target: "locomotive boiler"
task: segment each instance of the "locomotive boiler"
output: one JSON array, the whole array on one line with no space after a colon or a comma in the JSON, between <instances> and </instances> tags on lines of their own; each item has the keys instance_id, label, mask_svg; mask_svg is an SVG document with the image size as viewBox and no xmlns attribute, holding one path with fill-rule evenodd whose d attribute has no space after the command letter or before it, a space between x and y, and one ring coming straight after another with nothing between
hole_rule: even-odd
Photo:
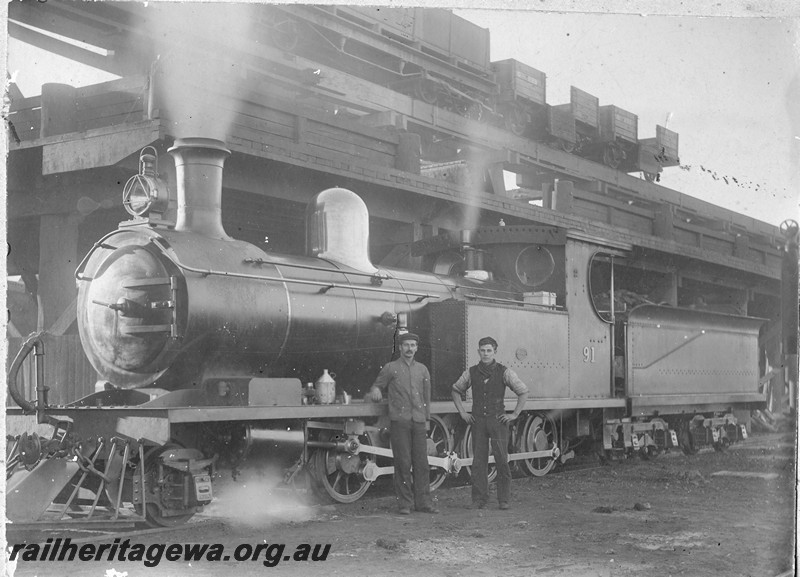
<instances>
[{"instance_id":1,"label":"locomotive boiler","mask_svg":"<svg viewBox=\"0 0 800 577\"><path fill-rule=\"evenodd\" d=\"M319 193L307 208L307 257L268 254L255 245L229 238L222 227L220 210L223 162L229 152L218 143L205 139L182 139L171 150L177 162L177 217L174 227L133 221L106 236L93 248L79 268L78 319L83 348L102 379L116 388L156 387L170 390L201 382L210 374L249 377L297 377L303 382L313 381L326 368L346 376L350 393L358 393L386 360L401 319L415 318L429 301L452 298L458 290L483 291L499 288L490 282L463 279L457 288L455 280L424 273L375 268L368 256L368 216L365 204L350 191L334 188Z\"/></svg>"},{"instance_id":2,"label":"locomotive boiler","mask_svg":"<svg viewBox=\"0 0 800 577\"><path fill-rule=\"evenodd\" d=\"M212 479L228 469L235 475L246 460L280 437L295 443L296 461L286 472L288 483L305 476L319 493L340 502L356 501L378 477L392 474L386 405L361 400L383 364L392 359L396 334L410 329L422 336L419 359L430 366L434 396L428 450L433 488L472 464L471 429L458 418L450 397L450 386L465 367L477 361L477 339L490 333L502 344L497 357L528 383L532 396L510 434L510 459L521 473L542 476L581 450L650 457L675 447L690 452L709 445L719 450L746 435L746 412L765 400L758 388L758 319L642 302L623 306L617 299L630 246L559 227L530 225L486 227L450 233L415 243L411 250L423 259L423 271L375 267L368 256L368 209L356 193L340 188L325 189L311 200L306 211L306 255L278 255L229 237L221 225L222 166L229 152L222 143L202 137L175 141L176 197L157 176L154 155L143 153L141 171L125 188L124 204L134 217L98 241L77 269L79 331L86 354L100 377L95 393L66 406L49 406L39 370L38 399L29 402L15 389L16 371L30 352L42 363L42 340L33 334L12 364L8 382L15 402L55 428L50 439L25 434L14 439L8 459L9 518L17 522L75 519L144 520L157 526L183 523L213 498ZM353 402L309 404L303 386L326 371L335 373L340 396Z\"/></svg>"}]
</instances>

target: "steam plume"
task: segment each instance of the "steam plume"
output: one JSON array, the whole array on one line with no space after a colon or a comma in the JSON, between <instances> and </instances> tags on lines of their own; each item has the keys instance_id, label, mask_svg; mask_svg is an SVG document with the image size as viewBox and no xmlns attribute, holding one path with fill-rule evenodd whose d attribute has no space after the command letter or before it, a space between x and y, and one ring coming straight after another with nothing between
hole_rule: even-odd
<instances>
[{"instance_id":1,"label":"steam plume","mask_svg":"<svg viewBox=\"0 0 800 577\"><path fill-rule=\"evenodd\" d=\"M158 2L147 5L149 36L155 38L155 59L151 66L151 76L155 106L159 108L162 116L172 120L170 131L175 138L201 136L227 141L238 108L246 74L246 50L253 45L253 27L257 6L244 3L184 3Z\"/></svg>"}]
</instances>

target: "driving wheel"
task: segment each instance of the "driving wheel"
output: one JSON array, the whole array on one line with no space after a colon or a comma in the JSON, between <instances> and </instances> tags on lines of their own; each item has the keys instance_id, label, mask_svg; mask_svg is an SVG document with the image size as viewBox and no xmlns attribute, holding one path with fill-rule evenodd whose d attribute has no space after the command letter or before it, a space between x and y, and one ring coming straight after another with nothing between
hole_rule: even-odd
<instances>
[{"instance_id":1,"label":"driving wheel","mask_svg":"<svg viewBox=\"0 0 800 577\"><path fill-rule=\"evenodd\" d=\"M452 435L444 420L440 417L436 415L432 415L430 421L430 430L427 437L427 453L429 456L444 457L453 451L453 440ZM438 489L447 477L447 472L442 468L430 466L430 490Z\"/></svg>"},{"instance_id":2,"label":"driving wheel","mask_svg":"<svg viewBox=\"0 0 800 577\"><path fill-rule=\"evenodd\" d=\"M522 426L522 438L523 450L527 452L549 450L553 449L557 442L557 428L553 419L543 413L535 413L528 416ZM532 476L542 476L548 473L555 465L555 460L552 456L523 460L523 469Z\"/></svg>"},{"instance_id":3,"label":"driving wheel","mask_svg":"<svg viewBox=\"0 0 800 577\"><path fill-rule=\"evenodd\" d=\"M459 453L465 458L469 458L474 457L473 442L473 437L472 433L473 429L472 425L467 425L461 440ZM488 463L488 482L491 483L497 477L497 466L493 463ZM472 475L472 467L468 466L464 467L471 479ZM489 446L489 456L493 456L492 444L490 441Z\"/></svg>"}]
</instances>

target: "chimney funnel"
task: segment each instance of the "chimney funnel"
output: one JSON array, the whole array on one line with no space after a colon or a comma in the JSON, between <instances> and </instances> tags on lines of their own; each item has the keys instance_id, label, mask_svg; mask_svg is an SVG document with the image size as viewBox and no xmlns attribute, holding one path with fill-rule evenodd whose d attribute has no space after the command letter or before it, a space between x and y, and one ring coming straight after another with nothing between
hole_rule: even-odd
<instances>
[{"instance_id":1,"label":"chimney funnel","mask_svg":"<svg viewBox=\"0 0 800 577\"><path fill-rule=\"evenodd\" d=\"M175 230L191 232L218 239L230 240L222 225L221 216L221 204L223 165L230 152L221 141L209 138L192 137L176 139L173 147L168 150L175 160L177 197L178 204Z\"/></svg>"}]
</instances>

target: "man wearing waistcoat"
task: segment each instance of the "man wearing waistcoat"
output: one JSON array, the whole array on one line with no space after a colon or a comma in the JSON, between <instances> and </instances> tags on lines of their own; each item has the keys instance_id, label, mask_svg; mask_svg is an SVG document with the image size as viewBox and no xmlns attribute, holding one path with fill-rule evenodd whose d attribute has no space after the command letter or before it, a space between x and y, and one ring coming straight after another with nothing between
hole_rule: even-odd
<instances>
[{"instance_id":1,"label":"man wearing waistcoat","mask_svg":"<svg viewBox=\"0 0 800 577\"><path fill-rule=\"evenodd\" d=\"M490 438L497 469L497 493L499 509L504 510L509 508L511 476L508 460L509 425L519 416L525 405L528 394L527 386L521 381L514 371L497 362L494 357L499 344L491 337L483 337L479 342L480 363L466 370L452 386L452 397L459 414L466 423L472 425L473 462L472 467L472 508L484 509L488 502L488 463ZM505 413L504 395L507 386L518 396L514 411L510 414ZM472 415L466 412L462 403L462 396L472 386Z\"/></svg>"},{"instance_id":2,"label":"man wearing waistcoat","mask_svg":"<svg viewBox=\"0 0 800 577\"><path fill-rule=\"evenodd\" d=\"M371 388L370 397L375 403L383 399L382 390L388 389L391 446L394 457L394 469L393 482L398 505L398 514L409 515L413 506L416 511L435 514L440 512L431 504L429 467L427 459L427 431L430 426L431 379L427 367L414 359L418 346L419 337L412 333L404 333L398 339L401 357L388 363L383 367Z\"/></svg>"}]
</instances>

